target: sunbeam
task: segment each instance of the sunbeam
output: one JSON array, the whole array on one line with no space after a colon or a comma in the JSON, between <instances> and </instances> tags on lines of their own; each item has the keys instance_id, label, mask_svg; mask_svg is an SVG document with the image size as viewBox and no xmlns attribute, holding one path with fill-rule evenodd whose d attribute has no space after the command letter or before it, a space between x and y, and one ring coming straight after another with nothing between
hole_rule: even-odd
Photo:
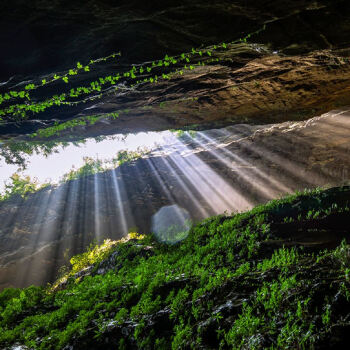
<instances>
[{"instance_id":1,"label":"sunbeam","mask_svg":"<svg viewBox=\"0 0 350 350\"><path fill-rule=\"evenodd\" d=\"M165 158L161 157L156 158L160 160L165 166L168 170L171 175L175 177L176 183L180 186L181 192L184 192L188 198L190 198L191 201L195 207L196 210L200 213L202 217L208 217L209 215L209 211L205 208L210 204L208 203L201 204L197 198L197 197L201 198L202 196L200 192L200 190L193 186L193 191L191 191L184 181L178 174L175 168L171 166L170 162ZM193 185L195 184L189 179L188 178L188 182L189 182Z\"/></svg>"},{"instance_id":2,"label":"sunbeam","mask_svg":"<svg viewBox=\"0 0 350 350\"><path fill-rule=\"evenodd\" d=\"M125 213L121 194L119 182L116 174L116 170L112 170L111 173L112 175L113 187L115 195L115 207L118 213L118 215L119 221L121 225L121 234L126 234L128 231L128 226Z\"/></svg>"},{"instance_id":3,"label":"sunbeam","mask_svg":"<svg viewBox=\"0 0 350 350\"><path fill-rule=\"evenodd\" d=\"M179 218L179 222L185 222L188 214L195 222L212 215L245 210L257 204L303 188L347 182L349 174L350 148L348 139L349 115L347 111L335 111L307 121L264 126L239 125L204 131L176 133L168 131L147 134L147 143L154 146L146 154L135 158L128 156L128 152L122 149L119 136L113 142L109 139L105 146L101 140L100 151L108 147L108 156L121 149L125 160L120 164L101 154L89 165L95 172L78 175L80 169L75 167L67 178L54 167L50 168L53 174L62 179L60 183L0 203L1 239L7 239L0 254L0 286L9 284L26 285L34 281L38 283L53 280L57 275L57 266L68 262L69 257L80 252L92 242L101 242L107 238L119 239L131 231L151 232L156 229L154 217L163 208L174 207L173 216ZM133 151L142 145L144 133L139 138L133 134ZM48 262L47 269L37 273L44 261ZM51 161L49 155L46 173L48 177ZM35 178L38 173L23 172ZM86 154L80 153L79 157L84 158Z\"/></svg>"},{"instance_id":4,"label":"sunbeam","mask_svg":"<svg viewBox=\"0 0 350 350\"><path fill-rule=\"evenodd\" d=\"M190 152L189 148L174 137L168 137L169 144L174 144L177 150L169 155L170 159L178 166L181 171L196 187L200 188L201 194L210 205L215 213L221 213L227 210L240 210L244 208L249 208L251 204L239 194L219 175L194 154L190 156L183 155Z\"/></svg>"},{"instance_id":5,"label":"sunbeam","mask_svg":"<svg viewBox=\"0 0 350 350\"><path fill-rule=\"evenodd\" d=\"M197 137L194 141L198 143L204 149L215 157L221 162L227 166L231 171L235 171L239 175L240 180L244 181L249 184L249 186L253 188L255 192L260 193L267 199L270 199L279 195L287 192L291 190L288 187L284 186L270 176L265 175L252 164L250 164L226 149L222 148L212 149L205 144ZM200 137L207 140L213 141L202 133L198 133ZM226 155L224 156L220 155L219 150L220 150Z\"/></svg>"},{"instance_id":6,"label":"sunbeam","mask_svg":"<svg viewBox=\"0 0 350 350\"><path fill-rule=\"evenodd\" d=\"M94 225L95 229L94 231L98 242L101 242L101 225L100 206L101 208L100 201L100 189L99 178L96 173L95 175L94 173Z\"/></svg>"}]
</instances>

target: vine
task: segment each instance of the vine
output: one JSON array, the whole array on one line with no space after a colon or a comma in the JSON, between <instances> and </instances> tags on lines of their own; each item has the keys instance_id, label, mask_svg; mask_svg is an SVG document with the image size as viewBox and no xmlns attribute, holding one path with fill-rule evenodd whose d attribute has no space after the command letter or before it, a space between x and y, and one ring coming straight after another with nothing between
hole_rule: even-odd
<instances>
[{"instance_id":1,"label":"vine","mask_svg":"<svg viewBox=\"0 0 350 350\"><path fill-rule=\"evenodd\" d=\"M219 62L221 59L212 57L214 51L220 50L227 50L231 44L242 42L246 43L250 37L259 33L265 29L265 25L258 30L228 44L224 43L208 47L205 49L196 49L192 48L191 52L181 54L177 56L171 56L165 55L164 59L148 62L138 65L134 65L127 71L99 78L88 85L69 89L69 91L54 95L44 101L28 103L32 100L29 92L61 78L65 83L69 83L71 76L77 75L79 71L90 71L89 65L84 66L78 62L76 68L70 70L62 76L55 74L53 78L49 81L43 80L40 85L28 84L23 91L11 91L1 96L0 100L0 104L6 100L10 100L13 98L25 98L28 100L24 103L19 103L10 105L0 110L0 122L6 117L17 119L26 119L28 111L34 114L43 112L47 109L56 106L67 105L71 106L88 100L102 97L102 89L107 83L114 87L120 79L125 78L136 82L130 85L131 88L144 83L156 83L162 79L169 79L176 74L182 75L185 70L192 70L197 66L202 66L207 65L213 62ZM175 70L167 73L156 74L152 75L151 71L159 67L168 67L176 65L181 63L185 64ZM69 98L74 99L84 95L87 96L97 91L99 95L90 97L85 100L79 101L68 101ZM205 61L201 60L195 64L191 61L196 58L204 59L204 56L211 57ZM120 84L112 90L113 92L126 87ZM106 60L117 55L116 53L98 60ZM97 62L97 60L89 62Z\"/></svg>"},{"instance_id":2,"label":"vine","mask_svg":"<svg viewBox=\"0 0 350 350\"><path fill-rule=\"evenodd\" d=\"M45 128L38 129L36 132L29 135L30 138L37 138L35 137L44 138L49 138L53 136L60 136L64 130L71 129L78 126L82 126L93 125L102 119L115 119L119 117L119 112L112 112L114 113L109 113L101 115L94 115L77 118L71 119L71 120L60 123L56 121L53 126ZM123 110L124 113L128 112L127 110Z\"/></svg>"},{"instance_id":3,"label":"vine","mask_svg":"<svg viewBox=\"0 0 350 350\"><path fill-rule=\"evenodd\" d=\"M57 74L58 73L53 74L51 79L43 78L39 84L30 83L25 86L24 90L11 90L3 94L0 94L0 105L3 103L12 99L25 99L30 100L30 91L35 90L39 88L57 81L61 80L68 84L69 76L77 75L81 71L85 72L89 72L91 66L102 61L106 62L108 60L117 56L121 56L121 53L112 53L111 55L104 57L96 59L90 59L89 64L83 65L79 62L77 62L76 67L68 69L66 72L61 75Z\"/></svg>"}]
</instances>

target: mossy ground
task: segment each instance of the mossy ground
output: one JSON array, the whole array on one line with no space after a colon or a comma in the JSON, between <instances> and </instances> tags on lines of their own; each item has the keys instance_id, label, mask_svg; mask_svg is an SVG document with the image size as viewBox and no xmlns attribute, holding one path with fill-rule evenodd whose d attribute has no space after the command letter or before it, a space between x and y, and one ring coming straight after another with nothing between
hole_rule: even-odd
<instances>
[{"instance_id":1,"label":"mossy ground","mask_svg":"<svg viewBox=\"0 0 350 350\"><path fill-rule=\"evenodd\" d=\"M218 349L230 348L239 349L342 349L350 337L350 247L346 242L349 236L350 200L350 187L325 190L318 189L297 194L257 207L251 211L228 217L219 216L208 219L195 226L185 240L177 245L169 246L156 242L151 236L137 237L115 244L108 243L106 249L94 248L72 260L74 270L66 275L67 282L46 287L31 287L24 289L6 289L0 293L0 347L5 348L17 343L35 349ZM92 263L87 273L74 274Z\"/></svg>"}]
</instances>

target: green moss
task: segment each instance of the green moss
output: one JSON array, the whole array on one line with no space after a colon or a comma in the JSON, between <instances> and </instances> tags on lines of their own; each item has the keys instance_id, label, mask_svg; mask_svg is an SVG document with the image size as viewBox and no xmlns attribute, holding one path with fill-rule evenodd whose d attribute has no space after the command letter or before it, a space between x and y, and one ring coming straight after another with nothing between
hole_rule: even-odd
<instances>
[{"instance_id":1,"label":"green moss","mask_svg":"<svg viewBox=\"0 0 350 350\"><path fill-rule=\"evenodd\" d=\"M295 232L313 234L316 242L319 234L332 228L332 223L337 222L335 233L343 232L349 217L349 187L337 189L306 191L255 208L251 211L229 217L221 216L210 218L195 226L183 242L170 246L158 243L151 236L141 237L133 236L121 242L107 242L102 246L89 248L87 252L71 259L73 266L65 285L46 288L7 289L0 293L0 348L19 342L35 349L61 349L71 343L76 349L97 348L143 349L220 348L250 349L317 348L319 344L336 341L332 337L334 330L350 311L349 275L350 267L350 247L344 242L336 249L320 250L311 245L303 245L293 241ZM88 266L106 266L110 266L101 274L95 274L75 279L73 274Z\"/></svg>"}]
</instances>

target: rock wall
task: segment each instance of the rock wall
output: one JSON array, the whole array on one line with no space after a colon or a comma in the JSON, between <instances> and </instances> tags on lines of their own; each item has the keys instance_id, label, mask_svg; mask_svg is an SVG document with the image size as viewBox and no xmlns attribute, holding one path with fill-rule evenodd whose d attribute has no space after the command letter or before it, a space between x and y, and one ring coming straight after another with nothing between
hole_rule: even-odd
<instances>
[{"instance_id":1,"label":"rock wall","mask_svg":"<svg viewBox=\"0 0 350 350\"><path fill-rule=\"evenodd\" d=\"M350 113L346 110L339 110L302 122L290 122L265 126L241 125L195 133L193 137L185 133L180 139L170 133L168 145L155 151L144 158L130 163L126 163L114 170L68 182L56 188L46 188L24 200L16 197L0 205L0 286L39 284L53 280L57 275L57 268L68 261L69 257L82 251L93 240L101 241L105 238L119 239L129 231L150 232L152 217L160 208L174 203L188 211L194 221L219 213L245 210L255 205L294 191L317 186L336 186L349 180L350 148L349 136L350 124Z\"/></svg>"}]
</instances>

